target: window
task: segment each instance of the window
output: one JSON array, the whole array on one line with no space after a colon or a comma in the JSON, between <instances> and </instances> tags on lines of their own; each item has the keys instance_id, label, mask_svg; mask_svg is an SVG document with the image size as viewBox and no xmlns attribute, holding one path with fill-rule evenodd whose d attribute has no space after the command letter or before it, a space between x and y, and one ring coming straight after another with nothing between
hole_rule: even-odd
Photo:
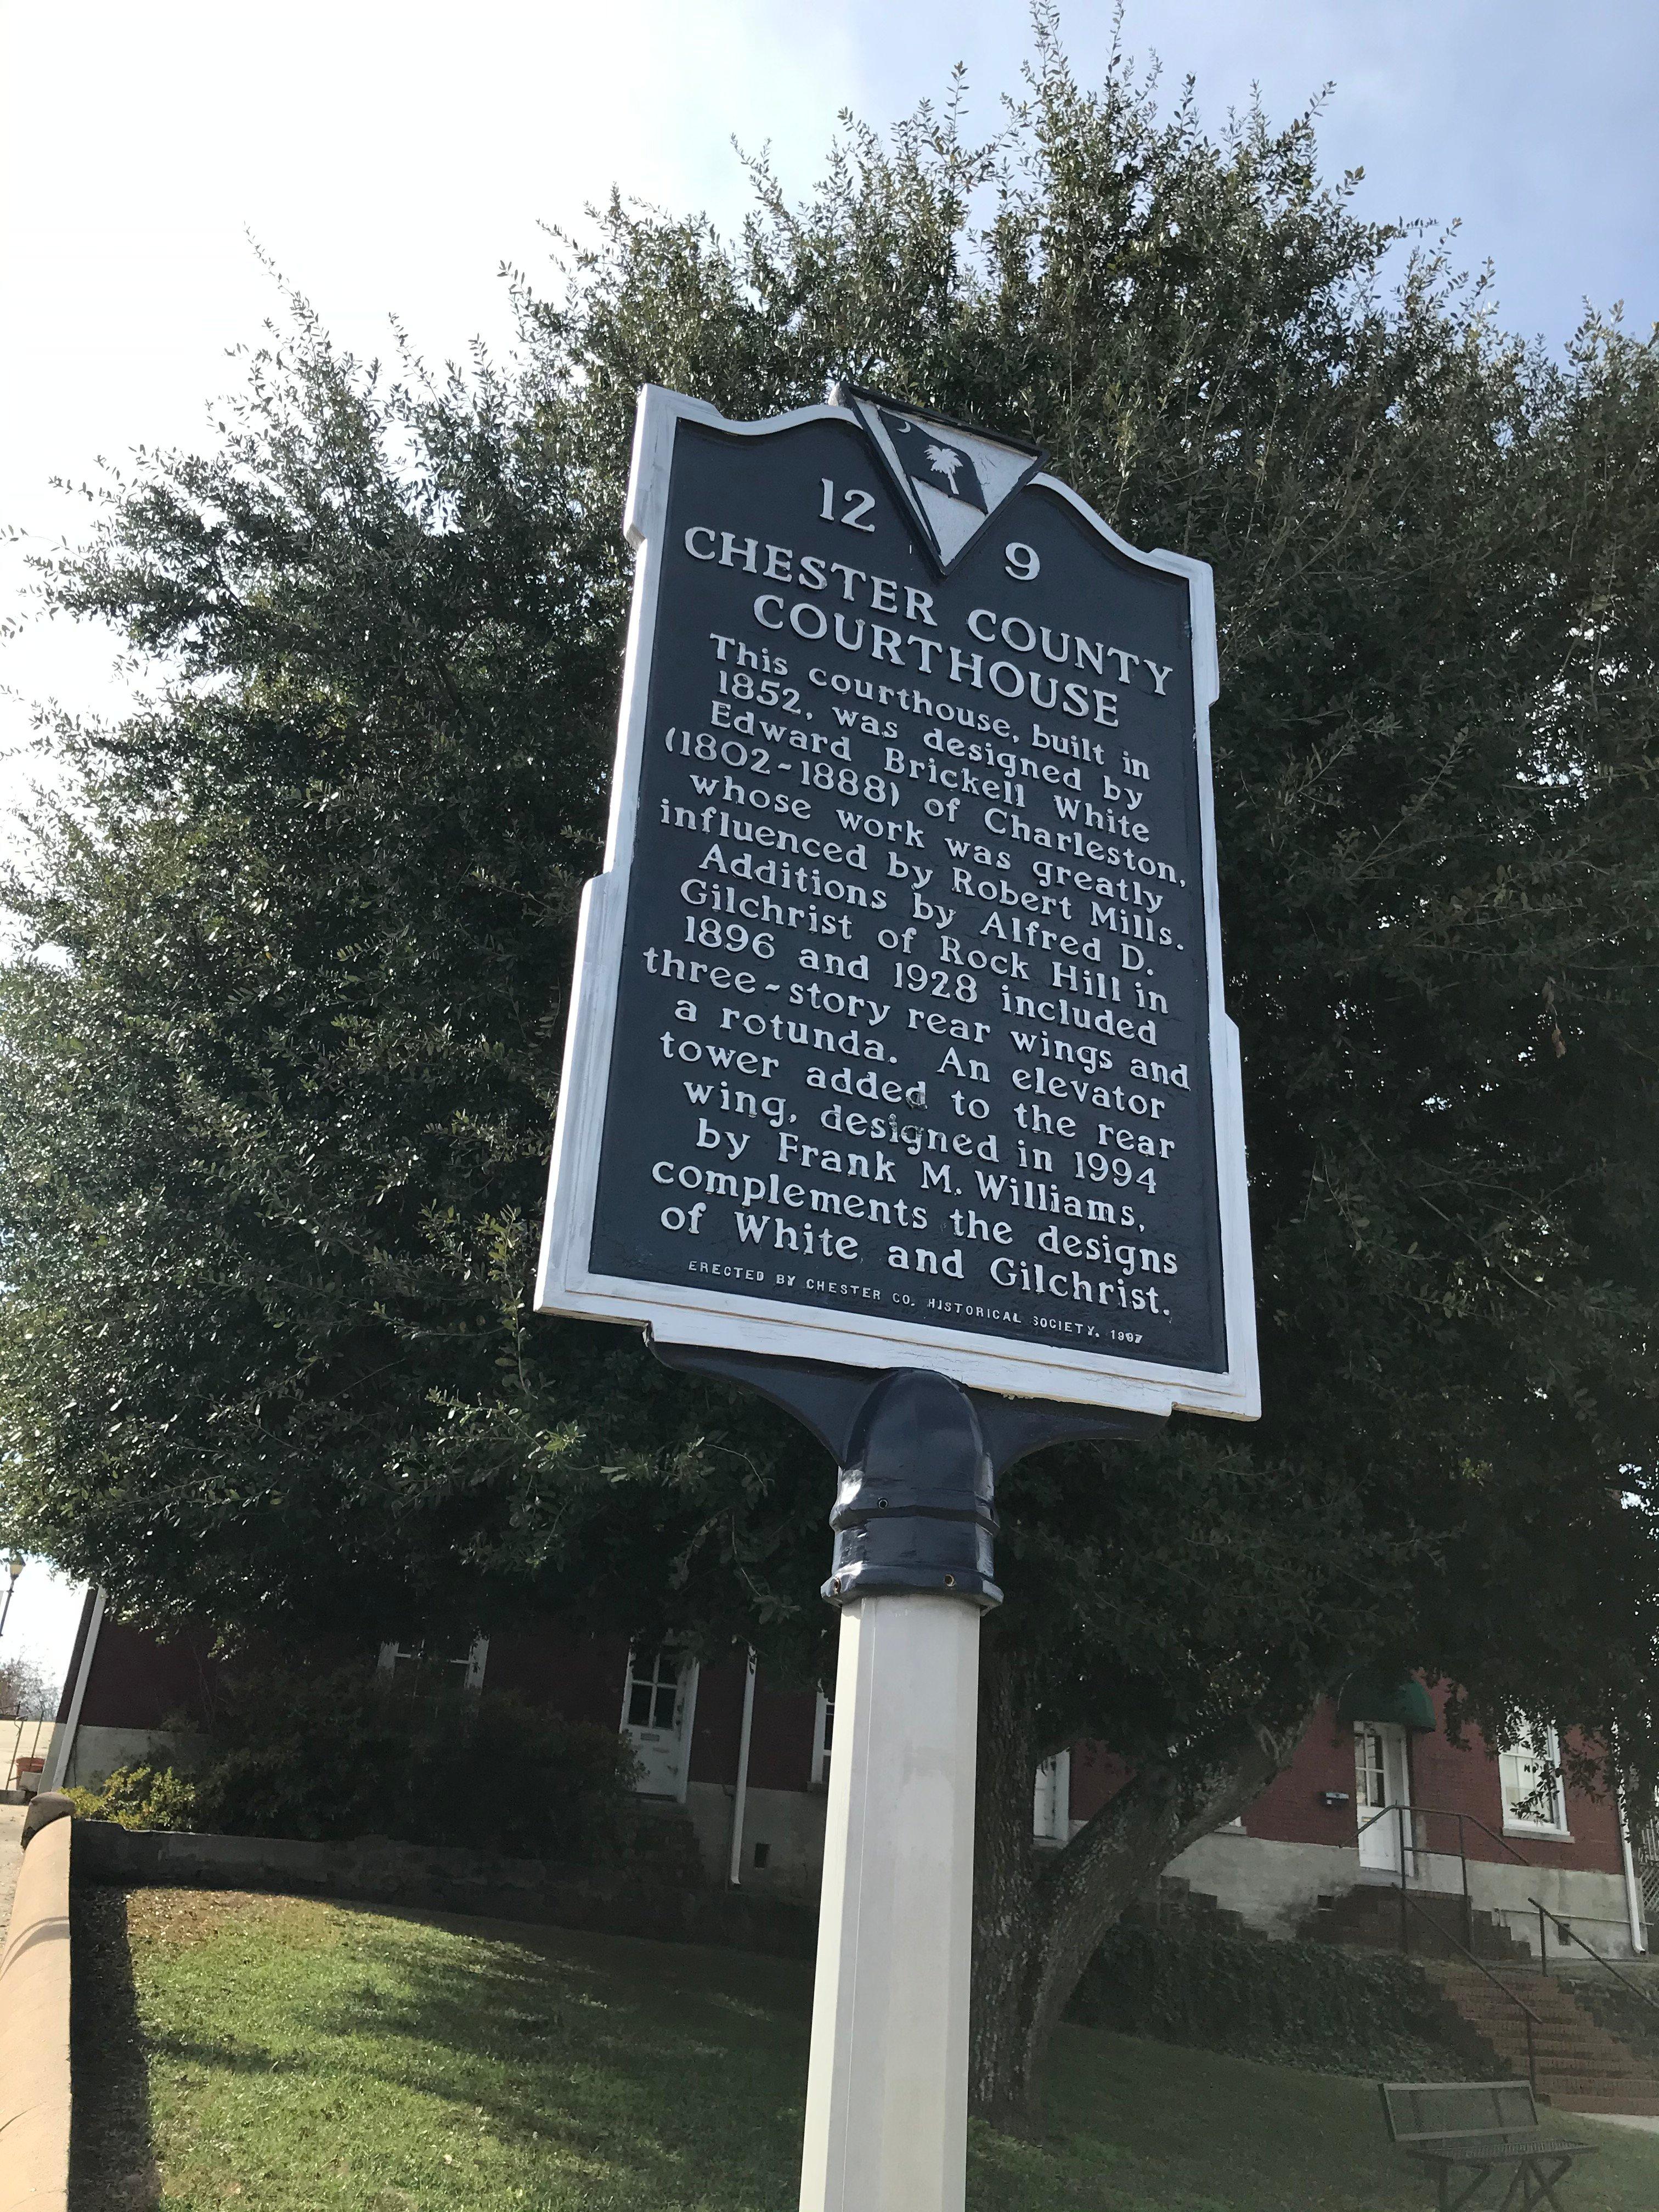
<instances>
[{"instance_id":1,"label":"window","mask_svg":"<svg viewBox=\"0 0 1659 2212\"><path fill-rule=\"evenodd\" d=\"M827 1785L833 1742L835 1702L820 1687L817 1695L814 1744L811 1771L812 1785L817 1788Z\"/></svg>"},{"instance_id":2,"label":"window","mask_svg":"<svg viewBox=\"0 0 1659 2212\"><path fill-rule=\"evenodd\" d=\"M659 1650L645 1668L636 1661L630 1662L626 1721L628 1727L661 1730L673 1729L680 1670L678 1662L672 1654Z\"/></svg>"},{"instance_id":3,"label":"window","mask_svg":"<svg viewBox=\"0 0 1659 2212\"><path fill-rule=\"evenodd\" d=\"M1553 1726L1535 1724L1516 1745L1499 1750L1500 1782L1505 1827L1564 1834L1567 1833L1559 1739Z\"/></svg>"},{"instance_id":4,"label":"window","mask_svg":"<svg viewBox=\"0 0 1659 2212\"><path fill-rule=\"evenodd\" d=\"M473 1637L465 1654L428 1648L423 1641L405 1648L395 1639L380 1644L376 1670L384 1676L395 1675L400 1667L415 1668L422 1678L429 1678L435 1686L447 1676L453 1680L454 1669L460 1671L463 1687L471 1692L482 1691L490 1642L488 1637L479 1632Z\"/></svg>"},{"instance_id":5,"label":"window","mask_svg":"<svg viewBox=\"0 0 1659 2212\"><path fill-rule=\"evenodd\" d=\"M1356 1803L1361 1814L1382 1810L1389 1802L1384 1743L1379 1729L1360 1723L1355 1728Z\"/></svg>"},{"instance_id":6,"label":"window","mask_svg":"<svg viewBox=\"0 0 1659 2212\"><path fill-rule=\"evenodd\" d=\"M1070 1802L1071 1796L1070 1753L1068 1750L1054 1755L1037 1768L1034 1790L1033 1833L1039 1839L1065 1844L1071 1837Z\"/></svg>"}]
</instances>

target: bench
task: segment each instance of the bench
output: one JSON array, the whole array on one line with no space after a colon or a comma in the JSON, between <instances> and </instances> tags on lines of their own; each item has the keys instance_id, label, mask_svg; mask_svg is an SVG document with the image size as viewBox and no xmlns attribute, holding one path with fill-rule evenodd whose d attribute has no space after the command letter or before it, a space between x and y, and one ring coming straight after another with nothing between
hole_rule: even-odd
<instances>
[{"instance_id":1,"label":"bench","mask_svg":"<svg viewBox=\"0 0 1659 2212\"><path fill-rule=\"evenodd\" d=\"M1498 2212L1529 2212L1546 2203L1563 2212L1554 2191L1576 2158L1597 2146L1540 2132L1534 2091L1527 2081L1378 2085L1391 2139L1410 2156L1435 2169L1438 2212L1455 2212L1469 2203L1494 2170L1513 2168Z\"/></svg>"}]
</instances>

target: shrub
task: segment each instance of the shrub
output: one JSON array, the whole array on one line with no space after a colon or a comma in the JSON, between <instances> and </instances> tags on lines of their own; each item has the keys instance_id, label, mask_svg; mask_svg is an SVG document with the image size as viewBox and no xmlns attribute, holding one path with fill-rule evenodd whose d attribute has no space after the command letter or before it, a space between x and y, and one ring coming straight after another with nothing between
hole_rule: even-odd
<instances>
[{"instance_id":1,"label":"shrub","mask_svg":"<svg viewBox=\"0 0 1659 2212\"><path fill-rule=\"evenodd\" d=\"M264 1668L227 1679L205 1720L173 1724L169 1764L125 1768L76 1808L128 1825L338 1841L374 1834L415 1843L461 1844L510 1854L586 1863L627 1852L634 1832L633 1759L615 1732L567 1721L509 1694L434 1691L415 1681L366 1675L362 1668Z\"/></svg>"},{"instance_id":2,"label":"shrub","mask_svg":"<svg viewBox=\"0 0 1659 2212\"><path fill-rule=\"evenodd\" d=\"M1340 2073L1443 2071L1449 2057L1465 2076L1473 2063L1438 1990L1413 1962L1389 1954L1365 1956L1328 1944L1256 1941L1183 1930L1162 1930L1124 1923L1116 1927L1086 1969L1067 2013L1078 2023L1146 2035L1164 2041Z\"/></svg>"},{"instance_id":3,"label":"shrub","mask_svg":"<svg viewBox=\"0 0 1659 2212\"><path fill-rule=\"evenodd\" d=\"M186 1777L171 1765L137 1762L115 1770L96 1788L70 1788L64 1792L79 1816L110 1821L131 1829L191 1830L198 1826L197 1790Z\"/></svg>"}]
</instances>

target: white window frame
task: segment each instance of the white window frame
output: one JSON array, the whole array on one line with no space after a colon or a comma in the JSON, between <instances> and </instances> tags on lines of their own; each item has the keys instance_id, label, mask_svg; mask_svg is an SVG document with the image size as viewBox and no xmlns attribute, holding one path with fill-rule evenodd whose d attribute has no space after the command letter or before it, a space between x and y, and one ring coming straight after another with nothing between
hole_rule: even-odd
<instances>
[{"instance_id":1,"label":"white window frame","mask_svg":"<svg viewBox=\"0 0 1659 2212\"><path fill-rule=\"evenodd\" d=\"M814 1736L811 1766L811 1785L815 1790L827 1787L833 1747L833 1726L834 1700L821 1686L817 1690L814 1725Z\"/></svg>"},{"instance_id":2,"label":"white window frame","mask_svg":"<svg viewBox=\"0 0 1659 2212\"><path fill-rule=\"evenodd\" d=\"M1500 1747L1498 1753L1499 1781L1504 1832L1570 1838L1559 1734L1552 1723L1535 1723L1531 1728L1530 1741ZM1531 1770L1546 1769L1553 1779L1555 1816L1550 1820L1516 1814L1511 1810L1510 1761L1523 1761Z\"/></svg>"},{"instance_id":3,"label":"white window frame","mask_svg":"<svg viewBox=\"0 0 1659 2212\"><path fill-rule=\"evenodd\" d=\"M636 1678L641 1681L649 1680L653 1689L653 1718L636 1723L630 1719L630 1709L636 1680L635 1662L640 1655L630 1645L624 1675L619 1728L623 1732L635 1726L655 1732L672 1733L677 1730L684 1738L694 1717L695 1705L688 1701L694 1694L688 1679L695 1667L665 1644L655 1647L647 1655L652 1661L651 1671ZM664 1684L659 1662L665 1658L674 1667L672 1680L674 1694L671 1721L665 1725L654 1719L654 1694Z\"/></svg>"},{"instance_id":4,"label":"white window frame","mask_svg":"<svg viewBox=\"0 0 1659 2212\"><path fill-rule=\"evenodd\" d=\"M443 1662L465 1668L463 1687L470 1692L480 1692L483 1685L490 1639L479 1631L471 1638L465 1660L453 1656ZM383 1676L393 1676L400 1662L419 1662L426 1656L424 1642L405 1649L395 1638L380 1644L377 1661L377 1672Z\"/></svg>"},{"instance_id":5,"label":"white window frame","mask_svg":"<svg viewBox=\"0 0 1659 2212\"><path fill-rule=\"evenodd\" d=\"M1037 1840L1065 1844L1074 1829L1070 1813L1071 1796L1071 1755L1069 1748L1041 1763L1034 1779L1033 1808L1033 1836ZM1051 1808L1045 1821L1042 1806L1045 1777L1048 1778Z\"/></svg>"}]
</instances>

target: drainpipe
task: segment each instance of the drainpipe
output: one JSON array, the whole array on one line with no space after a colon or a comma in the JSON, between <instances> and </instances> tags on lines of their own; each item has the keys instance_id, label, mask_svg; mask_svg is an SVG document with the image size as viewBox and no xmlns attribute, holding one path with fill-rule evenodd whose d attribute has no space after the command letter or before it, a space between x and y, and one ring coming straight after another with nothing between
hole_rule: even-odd
<instances>
[{"instance_id":1,"label":"drainpipe","mask_svg":"<svg viewBox=\"0 0 1659 2212\"><path fill-rule=\"evenodd\" d=\"M728 1879L730 1887L740 1887L744 1826L757 1668L756 1653L751 1646L748 1650L733 1808Z\"/></svg>"},{"instance_id":2,"label":"drainpipe","mask_svg":"<svg viewBox=\"0 0 1659 2212\"><path fill-rule=\"evenodd\" d=\"M70 1765L106 1600L106 1589L100 1584L95 1590L68 1712L52 1755L51 1771L45 1782L45 1789L54 1791L63 1787Z\"/></svg>"},{"instance_id":3,"label":"drainpipe","mask_svg":"<svg viewBox=\"0 0 1659 2212\"><path fill-rule=\"evenodd\" d=\"M1622 1781L1619 1785L1617 1804L1622 1864L1630 1936L1633 1954L1644 1955L1647 1948L1643 1924L1641 1893L1635 1869Z\"/></svg>"}]
</instances>

